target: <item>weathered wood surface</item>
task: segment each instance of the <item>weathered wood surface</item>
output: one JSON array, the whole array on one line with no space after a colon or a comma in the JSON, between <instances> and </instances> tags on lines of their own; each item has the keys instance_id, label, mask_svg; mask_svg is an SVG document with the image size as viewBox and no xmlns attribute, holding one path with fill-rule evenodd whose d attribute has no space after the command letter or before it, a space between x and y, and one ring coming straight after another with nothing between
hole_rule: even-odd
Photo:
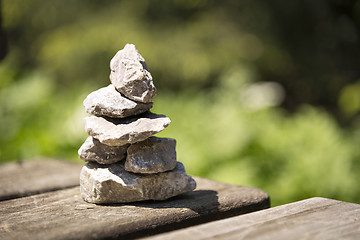
<instances>
[{"instance_id":1,"label":"weathered wood surface","mask_svg":"<svg viewBox=\"0 0 360 240\"><path fill-rule=\"evenodd\" d=\"M154 236L144 239L151 240L164 240L168 239L177 240L221 239L228 240L234 239L238 240L243 239L279 239L277 240L300 239L360 239L360 205L323 198L313 198L301 201L264 210L257 212L204 224Z\"/></svg>"},{"instance_id":2,"label":"weathered wood surface","mask_svg":"<svg viewBox=\"0 0 360 240\"><path fill-rule=\"evenodd\" d=\"M6 200L41 193L67 188L79 185L79 176L82 165L68 162L49 159L42 159L40 160L26 161L19 163L8 163L0 165L0 200Z\"/></svg>"},{"instance_id":3,"label":"weathered wood surface","mask_svg":"<svg viewBox=\"0 0 360 240\"><path fill-rule=\"evenodd\" d=\"M130 204L100 205L90 204L83 201L80 196L78 187L61 190L15 199L0 202L0 239L109 239L121 237L130 238L149 235L211 221L236 215L260 210L269 207L269 199L267 194L258 189L220 183L200 178L195 178L198 184L197 189L193 192L187 193L170 199L166 201L149 201ZM68 169L60 171L65 174Z\"/></svg>"}]
</instances>

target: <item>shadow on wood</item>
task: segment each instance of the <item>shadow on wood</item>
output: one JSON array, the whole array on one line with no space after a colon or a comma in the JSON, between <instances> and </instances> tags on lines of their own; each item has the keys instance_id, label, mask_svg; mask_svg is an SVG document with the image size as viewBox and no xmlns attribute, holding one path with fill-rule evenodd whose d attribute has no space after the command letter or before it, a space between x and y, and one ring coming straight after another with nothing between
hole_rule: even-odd
<instances>
[{"instance_id":1,"label":"shadow on wood","mask_svg":"<svg viewBox=\"0 0 360 240\"><path fill-rule=\"evenodd\" d=\"M161 204L159 204L159 201L155 201L151 200L133 203L121 204L101 204L104 206L118 206L131 205L136 207L151 208L157 209L176 208L187 208L199 214L204 214L210 209L218 209L220 205L218 200L217 191L209 190L195 190L195 191L187 193L182 194L171 198L170 199L161 201ZM203 203L204 200L211 204L204 205L198 206L200 205L189 204L188 205L189 201L194 202L192 201Z\"/></svg>"}]
</instances>

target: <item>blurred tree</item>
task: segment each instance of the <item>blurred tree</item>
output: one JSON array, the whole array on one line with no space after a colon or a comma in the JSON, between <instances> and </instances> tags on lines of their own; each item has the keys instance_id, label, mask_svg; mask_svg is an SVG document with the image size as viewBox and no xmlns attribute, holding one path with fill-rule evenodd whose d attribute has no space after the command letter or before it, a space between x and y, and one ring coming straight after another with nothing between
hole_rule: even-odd
<instances>
[{"instance_id":1,"label":"blurred tree","mask_svg":"<svg viewBox=\"0 0 360 240\"><path fill-rule=\"evenodd\" d=\"M268 60L274 65L265 65L262 69L263 77L267 79L280 82L285 88L288 95L284 103L285 107L292 109L301 104L306 103L322 106L338 115L337 102L340 91L345 86L358 80L360 76L360 69L356 60L360 54L359 40L360 14L360 1L293 1L289 2L279 1L272 2L269 7L272 14L274 34L277 38L276 44L280 51L280 57L278 61L270 56ZM282 60L288 62L282 64Z\"/></svg>"},{"instance_id":2,"label":"blurred tree","mask_svg":"<svg viewBox=\"0 0 360 240\"><path fill-rule=\"evenodd\" d=\"M96 82L100 86L107 82L108 67L103 61L109 61L116 51L123 47L126 42L135 43L148 61L159 88L171 91L181 91L185 88L201 89L219 86L219 80L226 69L241 68L244 64L253 68L258 80L276 81L282 84L287 92L283 106L292 111L304 103L322 106L340 118L342 113L337 105L341 89L357 81L360 77L360 69L357 64L357 59L360 53L359 35L360 17L360 1L354 0L341 1L335 0L297 0L289 2L277 0L271 2L263 0L221 1L208 0L184 1L174 0L170 1L146 0L140 2L122 1L99 1L79 0L69 1L55 0L51 1L37 0L3 0L4 25L8 33L13 65L21 73L38 67L54 75L61 89L75 83Z\"/></svg>"},{"instance_id":3,"label":"blurred tree","mask_svg":"<svg viewBox=\"0 0 360 240\"><path fill-rule=\"evenodd\" d=\"M3 29L2 18L2 5L0 0L0 60L1 60L6 56L7 50L7 43L5 33Z\"/></svg>"}]
</instances>

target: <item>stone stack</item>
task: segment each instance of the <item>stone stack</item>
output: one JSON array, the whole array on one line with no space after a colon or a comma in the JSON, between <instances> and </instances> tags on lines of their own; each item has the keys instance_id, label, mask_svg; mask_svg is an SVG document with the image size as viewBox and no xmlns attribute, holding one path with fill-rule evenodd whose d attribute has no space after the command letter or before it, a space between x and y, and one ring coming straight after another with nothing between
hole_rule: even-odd
<instances>
[{"instance_id":1,"label":"stone stack","mask_svg":"<svg viewBox=\"0 0 360 240\"><path fill-rule=\"evenodd\" d=\"M156 94L156 90L150 73L144 59L132 44L127 44L122 50L118 51L110 63L111 72L110 77L111 84L89 94L84 101L85 111L94 116L84 118L85 129L89 136L79 150L79 157L88 162L81 170L80 179L80 189L82 198L86 201L92 203L123 203L148 200L163 200L195 189L196 185L194 179L186 174L183 164L176 160L175 139L154 137L153 135L165 129L170 123L170 119L164 115L155 114L149 111L153 105L152 101Z\"/></svg>"}]
</instances>

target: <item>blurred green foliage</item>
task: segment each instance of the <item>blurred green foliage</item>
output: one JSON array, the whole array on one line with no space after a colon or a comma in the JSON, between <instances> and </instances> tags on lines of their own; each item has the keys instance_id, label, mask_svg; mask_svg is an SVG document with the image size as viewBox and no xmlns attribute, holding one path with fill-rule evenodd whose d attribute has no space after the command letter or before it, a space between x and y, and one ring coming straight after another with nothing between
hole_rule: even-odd
<instances>
[{"instance_id":1,"label":"blurred green foliage","mask_svg":"<svg viewBox=\"0 0 360 240\"><path fill-rule=\"evenodd\" d=\"M166 113L172 120L172 124L160 136L171 136L177 139L177 146L178 158L185 163L190 174L203 176L223 182L259 187L269 193L272 198L272 204L276 205L298 200L306 197L321 196L356 202L360 202L360 192L358 188L360 164L359 132L347 132L339 128L334 119L324 111L309 105L302 107L297 113L290 116L280 109L269 107L258 109L250 108L234 93L225 97L211 92L212 102L208 102L209 96L207 92L200 94L182 94L178 96L166 96L158 98L155 104L155 110ZM243 90L249 87L245 85Z\"/></svg>"},{"instance_id":2,"label":"blurred green foliage","mask_svg":"<svg viewBox=\"0 0 360 240\"><path fill-rule=\"evenodd\" d=\"M269 193L275 205L315 196L322 196L360 203L360 192L358 188L360 164L360 118L360 71L357 61L359 55L360 1L323 0L319 1L288 1L243 0L239 1L187 0L162 1L158 0L129 1L91 0L2 0L2 19L8 42L8 54L0 65L0 162L27 159L39 156L47 156L78 161L77 150L86 138L81 118L85 116L82 101L90 92L109 84L109 62L113 55L127 43L134 43L146 60L158 91L153 111L168 115L173 123L159 135L177 139L178 159L186 164L188 173L225 182L259 187Z\"/></svg>"}]
</instances>

